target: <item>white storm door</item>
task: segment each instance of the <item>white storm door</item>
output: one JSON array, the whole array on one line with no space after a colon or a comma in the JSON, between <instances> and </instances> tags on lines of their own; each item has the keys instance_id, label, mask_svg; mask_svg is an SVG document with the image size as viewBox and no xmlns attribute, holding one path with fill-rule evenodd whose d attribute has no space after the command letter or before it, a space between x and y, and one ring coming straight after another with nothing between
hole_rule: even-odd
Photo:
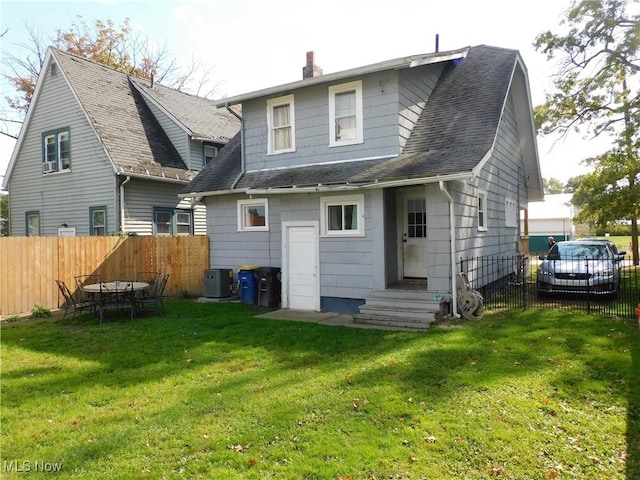
<instances>
[{"instance_id":1,"label":"white storm door","mask_svg":"<svg viewBox=\"0 0 640 480\"><path fill-rule=\"evenodd\" d=\"M283 308L320 311L319 264L319 226L317 222L307 222L303 223L291 222L283 222L283 268L284 272L283 293Z\"/></svg>"},{"instance_id":2,"label":"white storm door","mask_svg":"<svg viewBox=\"0 0 640 480\"><path fill-rule=\"evenodd\" d=\"M403 278L427 278L427 251L426 198L424 193L418 194L405 194L403 197L403 216L402 245L403 267Z\"/></svg>"}]
</instances>

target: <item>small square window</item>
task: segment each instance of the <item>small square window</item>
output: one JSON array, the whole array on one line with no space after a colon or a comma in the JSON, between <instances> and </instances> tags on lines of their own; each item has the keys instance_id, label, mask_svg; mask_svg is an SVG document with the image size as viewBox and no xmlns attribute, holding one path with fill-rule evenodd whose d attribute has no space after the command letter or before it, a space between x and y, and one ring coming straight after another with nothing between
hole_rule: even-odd
<instances>
[{"instance_id":1,"label":"small square window","mask_svg":"<svg viewBox=\"0 0 640 480\"><path fill-rule=\"evenodd\" d=\"M249 200L238 200L238 231L266 231L269 229L268 218L268 203L267 199L253 199Z\"/></svg>"},{"instance_id":2,"label":"small square window","mask_svg":"<svg viewBox=\"0 0 640 480\"><path fill-rule=\"evenodd\" d=\"M321 197L321 211L322 233L325 236L360 236L364 235L364 195L354 195L350 196Z\"/></svg>"},{"instance_id":3,"label":"small square window","mask_svg":"<svg viewBox=\"0 0 640 480\"><path fill-rule=\"evenodd\" d=\"M218 148L212 145L204 145L204 165L206 165L211 162L218 153Z\"/></svg>"}]
</instances>

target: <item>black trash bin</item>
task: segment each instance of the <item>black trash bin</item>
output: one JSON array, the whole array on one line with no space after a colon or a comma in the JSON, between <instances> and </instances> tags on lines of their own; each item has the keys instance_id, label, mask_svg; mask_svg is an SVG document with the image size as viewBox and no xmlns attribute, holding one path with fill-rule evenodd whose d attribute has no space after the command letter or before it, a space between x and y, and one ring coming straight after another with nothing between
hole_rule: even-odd
<instances>
[{"instance_id":1,"label":"black trash bin","mask_svg":"<svg viewBox=\"0 0 640 480\"><path fill-rule=\"evenodd\" d=\"M258 286L258 305L271 308L276 308L280 305L281 285L280 275L281 269L276 267L261 267L255 270Z\"/></svg>"}]
</instances>

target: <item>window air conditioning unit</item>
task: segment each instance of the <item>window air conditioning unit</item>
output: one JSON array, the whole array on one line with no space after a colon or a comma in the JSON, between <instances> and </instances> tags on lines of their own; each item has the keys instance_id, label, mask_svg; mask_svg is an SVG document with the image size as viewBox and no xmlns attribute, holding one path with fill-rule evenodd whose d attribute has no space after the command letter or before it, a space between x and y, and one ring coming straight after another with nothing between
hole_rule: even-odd
<instances>
[{"instance_id":1,"label":"window air conditioning unit","mask_svg":"<svg viewBox=\"0 0 640 480\"><path fill-rule=\"evenodd\" d=\"M43 163L43 173L47 173L54 172L55 170L55 163L51 161L48 161Z\"/></svg>"}]
</instances>

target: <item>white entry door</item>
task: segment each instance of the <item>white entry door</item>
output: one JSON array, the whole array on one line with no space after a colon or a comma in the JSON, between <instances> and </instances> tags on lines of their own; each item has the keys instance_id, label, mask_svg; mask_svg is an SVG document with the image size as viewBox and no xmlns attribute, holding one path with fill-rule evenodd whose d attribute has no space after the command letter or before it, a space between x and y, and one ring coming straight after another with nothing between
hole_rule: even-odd
<instances>
[{"instance_id":1,"label":"white entry door","mask_svg":"<svg viewBox=\"0 0 640 480\"><path fill-rule=\"evenodd\" d=\"M319 226L317 222L309 223L283 222L283 308L320 311L319 281Z\"/></svg>"},{"instance_id":2,"label":"white entry door","mask_svg":"<svg viewBox=\"0 0 640 480\"><path fill-rule=\"evenodd\" d=\"M403 278L427 278L427 250L426 197L424 191L413 193L405 193L403 196L402 247L403 269Z\"/></svg>"}]
</instances>

